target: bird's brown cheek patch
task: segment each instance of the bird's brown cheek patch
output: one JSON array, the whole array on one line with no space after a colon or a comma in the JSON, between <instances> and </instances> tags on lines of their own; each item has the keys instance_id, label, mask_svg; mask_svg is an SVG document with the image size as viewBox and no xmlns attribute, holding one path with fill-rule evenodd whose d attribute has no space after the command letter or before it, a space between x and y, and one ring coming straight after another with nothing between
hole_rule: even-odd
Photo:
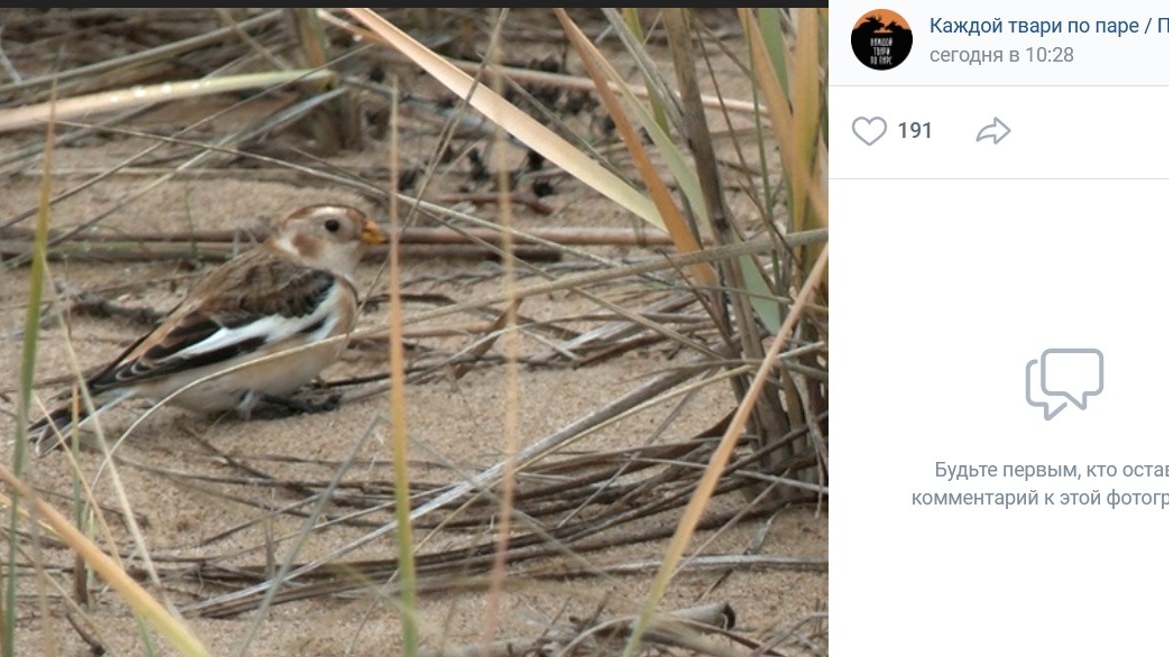
<instances>
[{"instance_id":1,"label":"bird's brown cheek patch","mask_svg":"<svg viewBox=\"0 0 1169 657\"><path fill-rule=\"evenodd\" d=\"M307 259L311 259L319 257L322 252L322 246L319 241L311 236L303 234L298 234L293 237L292 242L293 246L300 255Z\"/></svg>"}]
</instances>

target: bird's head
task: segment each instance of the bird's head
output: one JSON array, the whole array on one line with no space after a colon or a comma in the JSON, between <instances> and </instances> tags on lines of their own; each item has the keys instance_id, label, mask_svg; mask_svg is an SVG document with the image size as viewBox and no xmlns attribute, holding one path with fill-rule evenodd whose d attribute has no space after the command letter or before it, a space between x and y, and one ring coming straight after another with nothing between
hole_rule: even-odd
<instances>
[{"instance_id":1,"label":"bird's head","mask_svg":"<svg viewBox=\"0 0 1169 657\"><path fill-rule=\"evenodd\" d=\"M325 204L305 207L297 210L275 224L272 235L267 242L270 246L286 253L307 265L340 273L352 279L365 245L386 244L389 240L382 229L357 208L341 205Z\"/></svg>"}]
</instances>

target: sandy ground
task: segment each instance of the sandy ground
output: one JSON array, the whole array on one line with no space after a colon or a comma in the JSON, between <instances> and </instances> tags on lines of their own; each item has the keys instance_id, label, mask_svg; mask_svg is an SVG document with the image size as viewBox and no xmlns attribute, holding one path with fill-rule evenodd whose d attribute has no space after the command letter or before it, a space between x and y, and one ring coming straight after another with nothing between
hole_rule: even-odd
<instances>
[{"instance_id":1,"label":"sandy ground","mask_svg":"<svg viewBox=\"0 0 1169 657\"><path fill-rule=\"evenodd\" d=\"M208 418L162 407L143 421L116 450L121 460L112 468L95 453L83 453L79 464L130 571L153 593L184 612L187 624L215 655L235 654L250 636L249 655L384 655L399 652L402 625L395 595L387 594L388 575L380 573L341 595L318 595L224 618L205 618L191 607L223 596L234 588L201 575L250 568L273 572L285 562L325 558L392 519L385 509L365 513L361 523L337 523L303 536L304 512L315 503L299 485L318 490L348 462L343 479L350 504L328 504L323 519L334 520L385 499L391 477L388 395L383 391L329 413L245 422L233 417ZM521 447L559 429L688 357L663 342L593 365L578 368L520 366L514 386L509 377L502 340L487 353L492 359L459 377L451 366L407 388L412 483L445 485L501 462L507 448L509 403L517 405L515 437ZM661 538L513 564L498 598L485 591L483 577L468 575L466 585L421 594L417 617L422 646L435 649L505 638L534 638L592 617L617 618L639 612L666 542ZM386 225L386 209L351 190L223 164L176 177L143 193L158 177L144 168L108 177L53 206L52 227L65 228L113 210L101 223L102 231L163 232L252 228L312 202L348 203L364 208ZM674 578L660 607L669 611L717 601L731 604L740 634L773 633L827 607L826 570L759 564L751 566L686 568ZM17 639L20 655L85 655L89 650L64 618L73 585L73 558L50 541L38 549L27 535L21 542ZM95 262L79 258L51 262L52 279L128 306L168 310L213 263L191 258L135 262ZM57 321L45 321L38 352L36 396L43 401L65 388L74 363L84 372L113 358L148 326L128 318L69 315L67 330ZM699 532L688 554L827 558L827 510L798 504L741 523L721 533ZM565 447L561 457L686 440L713 426L735 408L729 384L706 385L678 411L664 403ZM434 294L459 301L487 297L504 289L497 263L416 257L404 260L405 317L434 308ZM29 283L28 267L0 269L0 436L12 436ZM554 210L546 217L517 206L515 220L522 227L634 227L638 221L566 177L544 201ZM111 136L89 138L56 152L52 190L61 193L154 144L149 139ZM415 364L464 349L478 339L494 315L465 313L409 325L409 356ZM89 616L109 654L144 654L126 604L100 581L92 581ZM419 556L462 549L494 540L496 518L480 511L441 511L433 519L485 518L449 528L423 522L414 535ZM26 463L24 477L57 509L70 514L74 480L66 454L56 453ZM570 319L603 309L570 291L528 298L519 312L581 331L601 322ZM10 171L0 198L0 223L36 206L40 163ZM386 371L384 343L365 341L321 377L328 382ZM137 119L133 127L164 132L182 127L191 112L204 116L227 104L211 100L203 104L163 107ZM345 170L369 171L386 166L388 141L370 139L362 152L333 156L328 162ZM336 559L335 578L344 579L346 562L396 557L392 531ZM628 281L596 291L635 310L655 294L648 285ZM674 527L677 509L611 530L605 537ZM107 437L117 437L149 407L130 404L105 418ZM418 130L405 138L406 158L417 162L433 153L434 130ZM431 197L468 186L465 162L452 166L426 194ZM358 276L366 296L386 293L384 265L369 261ZM132 512L161 580L151 584L124 514ZM549 338L532 331L521 334L516 348L523 357L549 353ZM44 136L27 132L0 136L0 154L35 143ZM737 492L717 497L708 514L741 510L748 498ZM359 320L362 328L385 327L388 304L371 304ZM595 249L606 257L645 256L650 252L629 246ZM498 221L495 205L469 207L477 217ZM12 445L0 443L0 463L13 463ZM218 117L206 132L226 129L234 116ZM178 147L156 153L163 168L183 160L162 160ZM564 514L536 519L548 531ZM46 306L52 317L68 305L59 300ZM158 654L176 654L154 634ZM612 510L586 507L581 513L602 517ZM43 577L36 577L31 562L44 563ZM593 576L569 576L592 567ZM593 653L617 649L593 645Z\"/></svg>"}]
</instances>

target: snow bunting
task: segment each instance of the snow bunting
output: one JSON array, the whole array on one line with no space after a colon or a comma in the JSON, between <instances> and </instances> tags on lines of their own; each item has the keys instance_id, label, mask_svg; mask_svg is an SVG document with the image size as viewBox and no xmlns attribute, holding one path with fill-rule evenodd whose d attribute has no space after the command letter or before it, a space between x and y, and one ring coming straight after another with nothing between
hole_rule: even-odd
<instances>
[{"instance_id":1,"label":"snow bunting","mask_svg":"<svg viewBox=\"0 0 1169 657\"><path fill-rule=\"evenodd\" d=\"M297 210L276 224L270 237L259 247L246 252L211 271L163 321L87 382L97 414L128 398L140 397L158 401L201 378L257 359L351 331L357 316L357 294L353 277L365 245L387 243L386 234L359 210L341 205L316 205ZM338 358L346 343L340 340L251 365L199 383L171 400L179 406L204 413L235 409L246 420L256 404L264 399L284 397L310 381ZM68 404L31 426L29 435L38 439L38 452L57 443L54 426L65 436L73 421L72 404ZM80 420L92 420L82 407Z\"/></svg>"}]
</instances>

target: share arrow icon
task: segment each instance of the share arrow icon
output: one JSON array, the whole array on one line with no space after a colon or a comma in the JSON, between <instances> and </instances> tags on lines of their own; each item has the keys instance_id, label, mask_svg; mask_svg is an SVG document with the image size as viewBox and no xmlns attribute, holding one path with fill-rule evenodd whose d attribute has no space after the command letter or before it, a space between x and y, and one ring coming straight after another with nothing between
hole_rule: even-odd
<instances>
[{"instance_id":1,"label":"share arrow icon","mask_svg":"<svg viewBox=\"0 0 1169 657\"><path fill-rule=\"evenodd\" d=\"M980 129L976 138L976 142L986 139L993 139L993 143L996 145L1011 132L1011 129L996 116L993 123L985 126Z\"/></svg>"}]
</instances>

